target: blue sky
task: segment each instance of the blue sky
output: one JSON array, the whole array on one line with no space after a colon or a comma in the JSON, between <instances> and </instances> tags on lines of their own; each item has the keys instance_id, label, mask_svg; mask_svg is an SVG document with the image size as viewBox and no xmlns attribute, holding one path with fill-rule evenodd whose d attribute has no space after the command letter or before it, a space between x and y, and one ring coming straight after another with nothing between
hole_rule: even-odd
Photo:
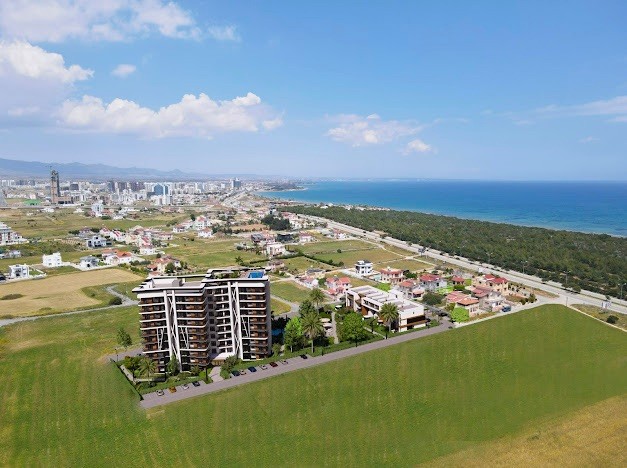
<instances>
[{"instance_id":1,"label":"blue sky","mask_svg":"<svg viewBox=\"0 0 627 468\"><path fill-rule=\"evenodd\" d=\"M0 157L54 162L90 162L214 173L248 173L319 177L407 177L472 179L564 179L627 180L627 3L618 1L565 2L233 2L138 0L18 0L0 3Z\"/></svg>"}]
</instances>

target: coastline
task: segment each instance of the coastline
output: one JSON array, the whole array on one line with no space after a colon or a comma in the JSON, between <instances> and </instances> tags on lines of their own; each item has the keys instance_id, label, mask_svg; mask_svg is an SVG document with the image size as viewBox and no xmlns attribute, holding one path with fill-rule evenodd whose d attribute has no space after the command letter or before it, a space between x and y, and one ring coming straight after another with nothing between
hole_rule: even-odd
<instances>
[{"instance_id":1,"label":"coastline","mask_svg":"<svg viewBox=\"0 0 627 468\"><path fill-rule=\"evenodd\" d=\"M258 196L279 203L314 205L350 206L366 209L404 211L469 220L561 231L613 236L619 238L627 238L627 210L621 200L627 199L627 183L606 184L593 182L571 183L523 182L510 184L505 182L402 182L382 181L341 183L324 181L311 184L293 194L267 190L254 193Z\"/></svg>"},{"instance_id":2,"label":"coastline","mask_svg":"<svg viewBox=\"0 0 627 468\"><path fill-rule=\"evenodd\" d=\"M551 231L559 231L595 235L605 235L617 238L627 238L627 235L623 235L614 233L609 233L601 231L588 231L569 229L546 225L528 224L510 222L498 220L483 219L450 214L446 214L415 209L405 209L372 205L328 202L318 202L274 197L266 194L267 192L254 192L255 196L274 202L283 203L289 203L295 205L315 206L325 204L343 208L354 207L366 210L405 212L417 213L448 218L452 218L469 221L473 221L505 225L509 225L527 228L532 228L543 229Z\"/></svg>"}]
</instances>

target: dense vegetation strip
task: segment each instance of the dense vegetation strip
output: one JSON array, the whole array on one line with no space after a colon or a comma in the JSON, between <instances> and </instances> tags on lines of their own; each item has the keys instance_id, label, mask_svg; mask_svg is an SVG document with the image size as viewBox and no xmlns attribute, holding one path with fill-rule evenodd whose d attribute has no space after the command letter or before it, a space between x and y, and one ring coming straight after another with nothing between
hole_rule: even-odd
<instances>
[{"instance_id":1,"label":"dense vegetation strip","mask_svg":"<svg viewBox=\"0 0 627 468\"><path fill-rule=\"evenodd\" d=\"M590 234L472 220L406 211L360 210L351 210L340 207L293 206L285 209L286 211L323 217L365 230L382 231L393 237L478 261L487 262L506 269L513 269L538 276L546 280L557 281L574 290L585 289L617 297L620 293L620 284L627 281L627 239L603 234Z\"/></svg>"}]
</instances>

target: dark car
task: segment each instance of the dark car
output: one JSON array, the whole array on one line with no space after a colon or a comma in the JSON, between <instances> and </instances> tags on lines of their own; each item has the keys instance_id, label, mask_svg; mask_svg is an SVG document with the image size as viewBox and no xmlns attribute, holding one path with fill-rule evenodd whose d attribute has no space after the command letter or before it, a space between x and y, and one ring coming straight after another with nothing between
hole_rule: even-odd
<instances>
[{"instance_id":1,"label":"dark car","mask_svg":"<svg viewBox=\"0 0 627 468\"><path fill-rule=\"evenodd\" d=\"M278 364L275 362L271 362L268 364L272 367L278 367Z\"/></svg>"},{"instance_id":2,"label":"dark car","mask_svg":"<svg viewBox=\"0 0 627 468\"><path fill-rule=\"evenodd\" d=\"M301 354L300 357L305 360L308 358L307 355L303 354Z\"/></svg>"},{"instance_id":3,"label":"dark car","mask_svg":"<svg viewBox=\"0 0 627 468\"><path fill-rule=\"evenodd\" d=\"M236 377L239 376L240 376L240 372L236 370L233 370L232 373L232 375Z\"/></svg>"},{"instance_id":4,"label":"dark car","mask_svg":"<svg viewBox=\"0 0 627 468\"><path fill-rule=\"evenodd\" d=\"M252 373L253 373L257 372L257 370L254 366L250 366L249 368L248 366L248 370Z\"/></svg>"},{"instance_id":5,"label":"dark car","mask_svg":"<svg viewBox=\"0 0 627 468\"><path fill-rule=\"evenodd\" d=\"M192 384L194 387L198 387L200 386L200 382L198 381L193 381Z\"/></svg>"}]
</instances>

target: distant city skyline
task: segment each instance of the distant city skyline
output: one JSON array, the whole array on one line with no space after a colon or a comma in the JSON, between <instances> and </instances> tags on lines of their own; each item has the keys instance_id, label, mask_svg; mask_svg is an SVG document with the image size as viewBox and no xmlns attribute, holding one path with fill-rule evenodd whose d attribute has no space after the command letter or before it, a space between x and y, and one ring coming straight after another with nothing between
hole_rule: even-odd
<instances>
[{"instance_id":1,"label":"distant city skyline","mask_svg":"<svg viewBox=\"0 0 627 468\"><path fill-rule=\"evenodd\" d=\"M147 0L105 3L74 0L25 0L0 3L0 158L59 163L75 162L209 174L251 174L303 178L408 178L472 180L627 180L627 5L619 1L511 4L439 2L428 5L415 2L319 2L311 5L292 2L222 4L217 2Z\"/></svg>"}]
</instances>

